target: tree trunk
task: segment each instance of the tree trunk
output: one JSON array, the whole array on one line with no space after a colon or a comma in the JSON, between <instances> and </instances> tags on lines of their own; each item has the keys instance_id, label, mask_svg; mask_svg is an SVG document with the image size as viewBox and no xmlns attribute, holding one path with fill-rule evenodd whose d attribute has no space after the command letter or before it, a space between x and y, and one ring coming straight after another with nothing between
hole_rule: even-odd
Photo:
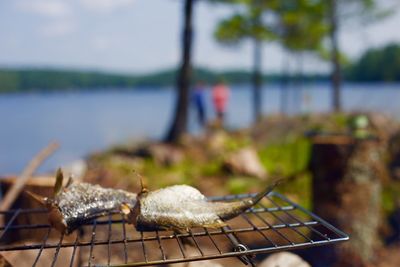
<instances>
[{"instance_id":1,"label":"tree trunk","mask_svg":"<svg viewBox=\"0 0 400 267\"><path fill-rule=\"evenodd\" d=\"M384 143L378 140L359 140L346 136L329 137L323 136L316 136L313 143L310 168L313 178L313 210L317 214L350 235L350 241L333 246L322 247L310 250L310 262L312 266L337 267L347 266L362 267L369 266L380 245L379 232L380 218L381 181L385 176ZM312 256L316 254L320 257Z\"/></svg>"},{"instance_id":2,"label":"tree trunk","mask_svg":"<svg viewBox=\"0 0 400 267\"><path fill-rule=\"evenodd\" d=\"M337 12L338 7L337 6L337 0L330 0L329 12L330 28L331 53L332 73L332 78L331 76L333 93L333 108L335 112L341 111L341 68L339 56L339 51L338 32L339 24Z\"/></svg>"},{"instance_id":3,"label":"tree trunk","mask_svg":"<svg viewBox=\"0 0 400 267\"><path fill-rule=\"evenodd\" d=\"M254 61L253 70L253 75L252 79L253 87L253 109L254 122L256 123L260 121L262 116L262 94L261 90L262 82L261 65L262 55L262 46L261 42L258 38L254 38L254 46L253 63Z\"/></svg>"},{"instance_id":4,"label":"tree trunk","mask_svg":"<svg viewBox=\"0 0 400 267\"><path fill-rule=\"evenodd\" d=\"M281 79L281 86L280 90L281 90L280 106L280 110L281 114L287 114L288 110L288 97L289 92L288 88L290 76L289 65L289 59L287 55L285 54L283 59Z\"/></svg>"},{"instance_id":5,"label":"tree trunk","mask_svg":"<svg viewBox=\"0 0 400 267\"><path fill-rule=\"evenodd\" d=\"M296 84L294 92L294 114L301 114L302 110L302 104L303 100L302 95L303 81L304 83L303 76L303 56L301 52L300 52L298 53L297 54L297 73L295 82Z\"/></svg>"},{"instance_id":6,"label":"tree trunk","mask_svg":"<svg viewBox=\"0 0 400 267\"><path fill-rule=\"evenodd\" d=\"M187 125L189 102L189 94L191 78L191 61L192 39L193 32L192 25L192 20L194 0L185 0L184 9L184 27L182 35L182 49L183 49L181 61L182 62L179 71L177 79L177 92L178 94L175 109L173 122L171 126L165 139L166 142L173 143L177 143L180 139L187 129Z\"/></svg>"}]
</instances>

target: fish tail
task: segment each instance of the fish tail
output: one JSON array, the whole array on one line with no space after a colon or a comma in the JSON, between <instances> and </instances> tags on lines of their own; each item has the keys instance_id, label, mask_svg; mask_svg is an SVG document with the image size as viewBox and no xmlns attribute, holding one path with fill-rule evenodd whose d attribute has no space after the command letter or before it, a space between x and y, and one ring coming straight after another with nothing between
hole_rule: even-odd
<instances>
[{"instance_id":1,"label":"fish tail","mask_svg":"<svg viewBox=\"0 0 400 267\"><path fill-rule=\"evenodd\" d=\"M269 184L265 189L252 198L252 205L254 205L258 203L260 201L268 194L277 186L283 183L284 180L282 179L278 179Z\"/></svg>"}]
</instances>

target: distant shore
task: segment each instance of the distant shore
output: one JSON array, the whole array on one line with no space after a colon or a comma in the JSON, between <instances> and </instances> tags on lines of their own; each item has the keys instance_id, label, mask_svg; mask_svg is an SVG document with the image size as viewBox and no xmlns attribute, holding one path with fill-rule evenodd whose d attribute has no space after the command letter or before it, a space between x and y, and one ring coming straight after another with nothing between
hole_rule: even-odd
<instances>
[{"instance_id":1,"label":"distant shore","mask_svg":"<svg viewBox=\"0 0 400 267\"><path fill-rule=\"evenodd\" d=\"M34 93L71 92L78 91L82 92L127 90L148 89L156 89L175 88L176 69L171 69L143 75L123 75L101 72L73 70L53 69L16 69L0 68L0 94L5 93ZM251 72L243 70L226 71L218 72L207 69L197 68L193 70L193 80L196 81L200 80L208 84L212 84L222 77L228 84L235 85L251 85ZM263 75L263 82L266 84L284 84L287 86L296 87L312 83L329 83L330 79L328 74L312 74L308 73L301 76L293 75L289 77L281 74L269 74ZM359 83L378 84L399 83L400 81L386 81L382 80L372 81L357 80L348 78L343 81L346 83Z\"/></svg>"},{"instance_id":2,"label":"distant shore","mask_svg":"<svg viewBox=\"0 0 400 267\"><path fill-rule=\"evenodd\" d=\"M23 92L41 92L64 91L87 90L111 90L117 88L131 89L138 88L162 88L175 86L176 76L177 72L176 68L172 68L154 72L147 74L135 74L129 75L95 71L62 69L52 68L0 68L0 93ZM227 83L234 84L249 84L251 81L251 72L244 70L236 70L216 71L204 68L194 68L193 73L193 80L199 80L212 84L222 77ZM263 76L264 82L280 82L286 80L300 80L295 76L289 77L279 74L268 74ZM303 82L328 81L330 76L323 74L304 74L301 79Z\"/></svg>"},{"instance_id":3,"label":"distant shore","mask_svg":"<svg viewBox=\"0 0 400 267\"><path fill-rule=\"evenodd\" d=\"M144 74L128 74L94 70L72 69L56 67L0 67L0 93L20 92L63 91L70 91L91 88L90 90L110 90L114 88L161 88L176 86L177 67L168 68ZM358 59L343 67L342 74L343 80L347 82L361 82L373 83L380 82L391 83L400 82L400 65L397 59L400 54L400 44L390 44L378 49L369 49ZM252 75L251 70L245 69L215 70L203 67L195 66L193 69L192 78L194 82L199 80L211 84L222 78L228 83L237 85L250 84ZM312 73L297 69L296 73L288 73L280 72L263 74L263 81L270 83L292 84L297 85L309 82L328 82L331 74L324 72Z\"/></svg>"}]
</instances>

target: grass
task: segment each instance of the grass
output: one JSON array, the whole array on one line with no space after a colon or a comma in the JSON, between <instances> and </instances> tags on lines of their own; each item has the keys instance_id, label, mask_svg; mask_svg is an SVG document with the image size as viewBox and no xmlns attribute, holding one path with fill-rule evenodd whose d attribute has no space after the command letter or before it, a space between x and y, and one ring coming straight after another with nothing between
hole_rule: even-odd
<instances>
[{"instance_id":1,"label":"grass","mask_svg":"<svg viewBox=\"0 0 400 267\"><path fill-rule=\"evenodd\" d=\"M230 194L241 194L249 192L255 192L260 191L260 188L262 188L262 184L263 182L256 178L247 177L241 176L233 176L228 179L228 180L226 184L227 189Z\"/></svg>"},{"instance_id":2,"label":"grass","mask_svg":"<svg viewBox=\"0 0 400 267\"><path fill-rule=\"evenodd\" d=\"M108 176L114 179L128 179L128 184L138 186L137 177L131 173L134 170L146 177L150 189L155 189L174 184L187 184L202 188L207 191L208 183L204 183L205 179L211 184L215 183L215 187L218 187L217 193L238 194L249 192L258 192L261 188L265 187L267 182L256 178L229 174L224 172L222 166L226 156L244 147L256 147L261 163L267 170L271 179L278 177L292 177L291 181L280 186L277 190L281 192L307 209L312 209L312 175L307 171L311 155L311 141L303 136L303 130L312 128L327 131L343 131L349 125L349 116L340 113L331 115L328 119L313 120L311 116L304 116L300 118L301 129L296 131L289 131L278 134L273 139L267 132L265 140L252 140L249 132L233 133L223 133L222 149L215 152L206 145L184 150L185 155L183 160L171 166L164 166L150 158L142 159L118 156L111 150L93 157L106 171ZM386 215L394 210L394 200L400 196L400 181L391 182L383 187L382 200L382 209Z\"/></svg>"},{"instance_id":3,"label":"grass","mask_svg":"<svg viewBox=\"0 0 400 267\"><path fill-rule=\"evenodd\" d=\"M271 175L288 176L301 172L307 168L310 157L311 149L311 145L309 140L305 138L301 137L296 138L294 137L289 137L285 142L281 142L270 144L261 149L258 154L262 163Z\"/></svg>"}]
</instances>

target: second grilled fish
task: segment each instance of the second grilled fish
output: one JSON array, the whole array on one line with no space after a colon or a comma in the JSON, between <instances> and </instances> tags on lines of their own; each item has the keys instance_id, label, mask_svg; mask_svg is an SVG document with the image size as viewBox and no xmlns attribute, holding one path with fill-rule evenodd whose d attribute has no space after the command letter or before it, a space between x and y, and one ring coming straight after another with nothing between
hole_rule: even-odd
<instances>
[{"instance_id":1,"label":"second grilled fish","mask_svg":"<svg viewBox=\"0 0 400 267\"><path fill-rule=\"evenodd\" d=\"M224 221L235 217L242 213L256 204L280 182L275 182L253 198L232 202L211 202L195 188L185 185L176 185L150 192L148 192L144 187L137 197L136 205L131 209L127 209L130 205L125 205L124 213L128 214L128 220L135 225L136 229L140 231L150 231L167 229L177 231L186 230L193 227L222 227L226 225Z\"/></svg>"}]
</instances>

